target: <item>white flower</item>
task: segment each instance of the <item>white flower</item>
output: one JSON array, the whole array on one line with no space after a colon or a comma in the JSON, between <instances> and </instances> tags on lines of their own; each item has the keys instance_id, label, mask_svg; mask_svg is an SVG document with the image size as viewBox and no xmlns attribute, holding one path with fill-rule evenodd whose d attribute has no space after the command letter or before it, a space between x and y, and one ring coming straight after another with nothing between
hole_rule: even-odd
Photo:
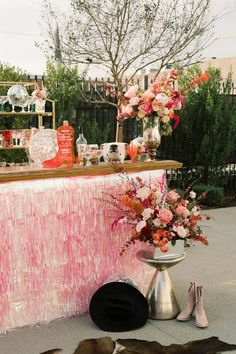
<instances>
[{"instance_id":1,"label":"white flower","mask_svg":"<svg viewBox=\"0 0 236 354\"><path fill-rule=\"evenodd\" d=\"M161 116L161 120L163 123L167 123L170 119L169 116L163 116L162 118Z\"/></svg>"},{"instance_id":2,"label":"white flower","mask_svg":"<svg viewBox=\"0 0 236 354\"><path fill-rule=\"evenodd\" d=\"M174 230L178 235L179 237L184 238L187 236L187 230L182 226L177 226L177 228L174 224L173 228L173 232Z\"/></svg>"},{"instance_id":3,"label":"white flower","mask_svg":"<svg viewBox=\"0 0 236 354\"><path fill-rule=\"evenodd\" d=\"M146 220L150 218L152 213L153 213L153 210L151 208L147 208L145 209L144 209L141 215L143 216L144 220Z\"/></svg>"},{"instance_id":4,"label":"white flower","mask_svg":"<svg viewBox=\"0 0 236 354\"><path fill-rule=\"evenodd\" d=\"M194 216L198 216L199 214L199 208L196 206L195 205L192 209L192 211L191 211Z\"/></svg>"},{"instance_id":5,"label":"white flower","mask_svg":"<svg viewBox=\"0 0 236 354\"><path fill-rule=\"evenodd\" d=\"M170 112L170 110L169 109L165 107L163 111L164 115L168 115Z\"/></svg>"},{"instance_id":6,"label":"white flower","mask_svg":"<svg viewBox=\"0 0 236 354\"><path fill-rule=\"evenodd\" d=\"M129 103L132 107L133 106L139 105L138 104L140 100L140 98L136 96L132 97L129 101Z\"/></svg>"},{"instance_id":7,"label":"white flower","mask_svg":"<svg viewBox=\"0 0 236 354\"><path fill-rule=\"evenodd\" d=\"M156 100L162 104L163 105L164 105L169 101L169 97L167 96L163 93L158 93L156 96Z\"/></svg>"},{"instance_id":8,"label":"white flower","mask_svg":"<svg viewBox=\"0 0 236 354\"><path fill-rule=\"evenodd\" d=\"M140 221L136 226L136 231L139 232L143 229L142 228L146 226L146 221L144 220Z\"/></svg>"},{"instance_id":9,"label":"white flower","mask_svg":"<svg viewBox=\"0 0 236 354\"><path fill-rule=\"evenodd\" d=\"M145 186L137 190L137 192L136 196L142 200L147 199L151 193L151 189L149 187Z\"/></svg>"},{"instance_id":10,"label":"white flower","mask_svg":"<svg viewBox=\"0 0 236 354\"><path fill-rule=\"evenodd\" d=\"M196 196L196 193L193 191L190 192L190 196L193 200Z\"/></svg>"},{"instance_id":11,"label":"white flower","mask_svg":"<svg viewBox=\"0 0 236 354\"><path fill-rule=\"evenodd\" d=\"M126 114L127 112L128 116L130 114L133 112L133 108L132 105L128 104L125 108L124 110Z\"/></svg>"},{"instance_id":12,"label":"white flower","mask_svg":"<svg viewBox=\"0 0 236 354\"><path fill-rule=\"evenodd\" d=\"M160 222L159 218L155 218L153 221L153 224L157 227L159 227L161 223Z\"/></svg>"},{"instance_id":13,"label":"white flower","mask_svg":"<svg viewBox=\"0 0 236 354\"><path fill-rule=\"evenodd\" d=\"M190 246L194 246L195 244L194 240L192 239L190 239L186 238L186 243Z\"/></svg>"}]
</instances>

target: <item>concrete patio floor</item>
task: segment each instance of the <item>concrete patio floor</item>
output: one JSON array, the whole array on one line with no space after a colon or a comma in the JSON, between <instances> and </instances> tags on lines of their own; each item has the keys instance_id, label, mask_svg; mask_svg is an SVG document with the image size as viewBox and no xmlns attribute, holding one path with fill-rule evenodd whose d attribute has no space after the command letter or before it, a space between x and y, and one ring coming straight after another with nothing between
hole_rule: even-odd
<instances>
[{"instance_id":1,"label":"concrete patio floor","mask_svg":"<svg viewBox=\"0 0 236 354\"><path fill-rule=\"evenodd\" d=\"M169 345L175 343L179 344L194 340L215 336L222 340L232 344L236 344L236 222L236 207L208 210L207 213L213 217L209 222L205 223L208 227L206 231L209 241L209 247L198 245L187 250L187 257L183 262L170 269L170 273L181 308L185 305L188 290L190 281L195 281L203 286L203 292L205 309L209 322L209 327L205 329L197 328L194 323L194 319L183 323L176 320L149 320L145 326L134 331L114 333L104 332L97 328L88 315L70 319L59 319L49 323L36 326L19 328L0 336L0 354L37 354L53 348L63 348L63 354L72 354L80 341L84 339L109 336L113 339L122 338L134 338L159 342L164 345ZM235 350L229 353L236 353Z\"/></svg>"}]
</instances>

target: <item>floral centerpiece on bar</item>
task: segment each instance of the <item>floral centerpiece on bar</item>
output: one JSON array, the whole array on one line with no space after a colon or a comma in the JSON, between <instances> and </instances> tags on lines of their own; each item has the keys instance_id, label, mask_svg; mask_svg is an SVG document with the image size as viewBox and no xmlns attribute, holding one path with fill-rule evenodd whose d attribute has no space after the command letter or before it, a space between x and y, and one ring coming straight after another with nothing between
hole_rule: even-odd
<instances>
[{"instance_id":1,"label":"floral centerpiece on bar","mask_svg":"<svg viewBox=\"0 0 236 354\"><path fill-rule=\"evenodd\" d=\"M147 90L141 89L138 84L132 86L120 97L119 104L119 113L116 119L121 122L129 118L133 119L142 120L147 119L146 124L152 124L156 117L160 120L161 128L161 135L170 135L174 129L179 125L179 117L177 112L185 108L185 97L191 88L192 89L197 90L199 85L206 81L211 77L210 73L205 72L200 76L194 77L190 82L188 87L183 87L177 90L179 72L175 70L171 70L158 81L152 82Z\"/></svg>"},{"instance_id":2,"label":"floral centerpiece on bar","mask_svg":"<svg viewBox=\"0 0 236 354\"><path fill-rule=\"evenodd\" d=\"M179 73L175 70L171 70L158 81L151 83L148 89L145 91L137 85L132 86L120 97L119 101L117 121L122 122L129 118L138 120L143 122L143 135L144 145L151 154L150 158L155 158L157 148L160 144L162 135L171 135L174 129L178 126L180 119L177 112L185 108L185 97L189 90L193 89L197 90L198 85L207 80L211 75L207 73L193 79L190 83L188 88L177 89L178 81L177 81Z\"/></svg>"},{"instance_id":3,"label":"floral centerpiece on bar","mask_svg":"<svg viewBox=\"0 0 236 354\"><path fill-rule=\"evenodd\" d=\"M151 84L148 90L144 91L137 85L132 86L125 92L123 97L120 101L119 109L119 113L117 120L121 122L129 118L135 118L144 122L144 128L149 126L156 125L157 119L160 123L161 135L170 135L173 129L175 129L179 123L179 117L176 112L185 107L185 100L182 94L175 87L175 83L177 79L177 71L173 70L169 72L167 77Z\"/></svg>"},{"instance_id":4,"label":"floral centerpiece on bar","mask_svg":"<svg viewBox=\"0 0 236 354\"><path fill-rule=\"evenodd\" d=\"M132 230L130 237L121 248L121 255L133 244L137 241L144 242L155 248L159 248L164 253L168 252L168 242L174 245L177 240L184 240L185 244L192 246L196 242L200 242L208 246L208 240L199 223L203 217L210 218L206 215L200 215L201 209L199 205L200 200L204 197L204 193L196 199L196 193L188 187L181 195L175 190L170 190L166 187L165 178L163 177L162 182L158 179L154 181L143 181L140 177L133 178L128 178L127 187L124 192L119 194L117 198L110 194L107 195L108 199L103 200L113 205L119 212L112 224L112 229L121 223L128 224Z\"/></svg>"}]
</instances>

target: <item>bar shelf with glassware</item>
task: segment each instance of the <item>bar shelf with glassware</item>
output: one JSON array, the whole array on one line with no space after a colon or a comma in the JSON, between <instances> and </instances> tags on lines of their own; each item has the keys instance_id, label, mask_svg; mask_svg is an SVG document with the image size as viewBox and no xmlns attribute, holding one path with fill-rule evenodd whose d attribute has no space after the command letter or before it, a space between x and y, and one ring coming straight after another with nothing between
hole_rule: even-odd
<instances>
[{"instance_id":1,"label":"bar shelf with glassware","mask_svg":"<svg viewBox=\"0 0 236 354\"><path fill-rule=\"evenodd\" d=\"M32 96L28 95L28 99L32 101L30 102L25 102L25 104L12 104L9 99L7 95L5 96L0 96L0 101L1 107L0 112L0 116L8 117L10 118L13 116L37 116L38 118L38 127L43 126L43 118L46 117L51 117L52 119L52 128L56 130L55 107L55 102L45 97L44 100L45 101L44 106L46 104L51 106L50 111L46 111L38 109L35 112L32 108L31 110L32 105L36 105L36 103L40 100L36 100L33 102L33 98ZM0 81L0 87L10 87L16 85L21 86L26 90L27 87L31 87L34 89L38 89L38 85L37 82L8 82ZM4 110L4 106L6 102L9 102L12 107L12 111L6 111ZM23 111L15 111L14 109L15 105L17 107L21 107ZM6 99L1 101L1 97ZM27 107L27 111L25 111L26 106Z\"/></svg>"}]
</instances>

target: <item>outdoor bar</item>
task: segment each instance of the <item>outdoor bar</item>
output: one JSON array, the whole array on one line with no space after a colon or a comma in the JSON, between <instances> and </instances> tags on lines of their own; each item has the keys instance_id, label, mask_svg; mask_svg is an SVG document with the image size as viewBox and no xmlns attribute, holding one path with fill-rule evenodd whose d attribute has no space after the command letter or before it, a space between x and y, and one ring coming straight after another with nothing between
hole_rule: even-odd
<instances>
[{"instance_id":1,"label":"outdoor bar","mask_svg":"<svg viewBox=\"0 0 236 354\"><path fill-rule=\"evenodd\" d=\"M140 243L131 248L128 252L121 257L119 253L121 245L128 239L130 232L125 225L120 225L115 232L111 232L111 223L109 217L109 207L105 207L99 198L100 194L103 190L111 187L114 194L118 193L122 182L119 173L115 172L111 164L102 164L94 166L79 166L71 168L41 169L37 167L28 166L0 167L0 203L1 207L0 222L1 241L0 246L0 329L1 333L13 328L40 323L58 318L79 315L87 312L90 299L92 295L106 280L110 276L116 274L123 274L135 280L140 288L144 289L153 272L134 256L140 248ZM131 163L128 161L123 164L123 172L128 172L130 176L138 176L144 178L163 178L165 170L181 168L182 164L175 161L156 161Z\"/></svg>"}]
</instances>

